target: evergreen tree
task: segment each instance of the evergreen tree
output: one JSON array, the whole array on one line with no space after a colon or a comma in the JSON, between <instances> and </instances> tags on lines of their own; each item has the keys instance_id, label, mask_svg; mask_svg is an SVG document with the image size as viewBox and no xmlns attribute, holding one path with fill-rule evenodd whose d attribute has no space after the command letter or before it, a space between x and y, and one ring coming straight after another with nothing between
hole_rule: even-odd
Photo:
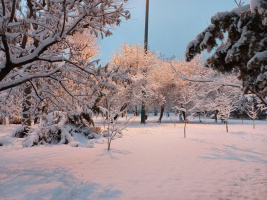
<instances>
[{"instance_id":1,"label":"evergreen tree","mask_svg":"<svg viewBox=\"0 0 267 200\"><path fill-rule=\"evenodd\" d=\"M267 105L266 96L267 98L267 0L251 0L250 5L246 5L236 8L229 12L221 12L214 15L211 19L211 24L206 29L196 36L195 40L191 41L188 45L185 54L186 60L189 61L206 49L209 53L213 48L217 47L212 56L207 59L205 63L205 66L216 70L223 73L232 73L236 74L243 84L244 93L249 93L251 92L255 94ZM218 46L218 39L223 42ZM228 33L226 39L225 36L226 32Z\"/></svg>"}]
</instances>

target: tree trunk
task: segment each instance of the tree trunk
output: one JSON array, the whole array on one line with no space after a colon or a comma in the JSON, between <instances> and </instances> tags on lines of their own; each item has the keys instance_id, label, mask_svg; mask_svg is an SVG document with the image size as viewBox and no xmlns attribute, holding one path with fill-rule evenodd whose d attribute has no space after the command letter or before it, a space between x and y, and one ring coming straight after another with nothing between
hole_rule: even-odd
<instances>
[{"instance_id":1,"label":"tree trunk","mask_svg":"<svg viewBox=\"0 0 267 200\"><path fill-rule=\"evenodd\" d=\"M160 116L158 122L158 123L162 123L161 122L164 112L164 105L162 105L160 111Z\"/></svg>"},{"instance_id":2,"label":"tree trunk","mask_svg":"<svg viewBox=\"0 0 267 200\"><path fill-rule=\"evenodd\" d=\"M158 116L158 113L157 109L154 109L154 116Z\"/></svg>"},{"instance_id":3,"label":"tree trunk","mask_svg":"<svg viewBox=\"0 0 267 200\"><path fill-rule=\"evenodd\" d=\"M186 121L186 114L183 110L182 113L184 121Z\"/></svg>"},{"instance_id":4,"label":"tree trunk","mask_svg":"<svg viewBox=\"0 0 267 200\"><path fill-rule=\"evenodd\" d=\"M48 115L49 111L49 104L47 98L45 101L45 106L43 111L41 111L47 115Z\"/></svg>"},{"instance_id":5,"label":"tree trunk","mask_svg":"<svg viewBox=\"0 0 267 200\"><path fill-rule=\"evenodd\" d=\"M126 114L125 112L126 119L127 121L127 118L128 112L126 108Z\"/></svg>"},{"instance_id":6,"label":"tree trunk","mask_svg":"<svg viewBox=\"0 0 267 200\"><path fill-rule=\"evenodd\" d=\"M228 134L228 122L229 121L225 120L226 127L226 131Z\"/></svg>"},{"instance_id":7,"label":"tree trunk","mask_svg":"<svg viewBox=\"0 0 267 200\"><path fill-rule=\"evenodd\" d=\"M244 117L244 113L242 111L242 125L243 123Z\"/></svg>"},{"instance_id":8,"label":"tree trunk","mask_svg":"<svg viewBox=\"0 0 267 200\"><path fill-rule=\"evenodd\" d=\"M108 146L107 150L110 151L111 141L110 142L108 138Z\"/></svg>"},{"instance_id":9,"label":"tree trunk","mask_svg":"<svg viewBox=\"0 0 267 200\"><path fill-rule=\"evenodd\" d=\"M31 102L30 96L31 92L31 88L32 89L30 84L26 82L24 90L24 95L23 93L24 99L22 105L22 124L26 125L27 126L31 126L31 116L30 112Z\"/></svg>"},{"instance_id":10,"label":"tree trunk","mask_svg":"<svg viewBox=\"0 0 267 200\"><path fill-rule=\"evenodd\" d=\"M216 124L218 119L218 118L217 114L218 116L218 110L215 111L215 117L214 115L215 119Z\"/></svg>"},{"instance_id":11,"label":"tree trunk","mask_svg":"<svg viewBox=\"0 0 267 200\"><path fill-rule=\"evenodd\" d=\"M138 113L137 105L135 105L135 116L139 116L139 111Z\"/></svg>"},{"instance_id":12,"label":"tree trunk","mask_svg":"<svg viewBox=\"0 0 267 200\"><path fill-rule=\"evenodd\" d=\"M4 114L3 125L6 125L6 111L4 111Z\"/></svg>"},{"instance_id":13,"label":"tree trunk","mask_svg":"<svg viewBox=\"0 0 267 200\"><path fill-rule=\"evenodd\" d=\"M186 138L186 122L185 120L184 127L184 138Z\"/></svg>"},{"instance_id":14,"label":"tree trunk","mask_svg":"<svg viewBox=\"0 0 267 200\"><path fill-rule=\"evenodd\" d=\"M183 113L179 112L179 121L182 122L182 114Z\"/></svg>"},{"instance_id":15,"label":"tree trunk","mask_svg":"<svg viewBox=\"0 0 267 200\"><path fill-rule=\"evenodd\" d=\"M253 118L253 129L255 129L255 123Z\"/></svg>"},{"instance_id":16,"label":"tree trunk","mask_svg":"<svg viewBox=\"0 0 267 200\"><path fill-rule=\"evenodd\" d=\"M174 126L176 126L176 122L177 112L175 109L174 116Z\"/></svg>"},{"instance_id":17,"label":"tree trunk","mask_svg":"<svg viewBox=\"0 0 267 200\"><path fill-rule=\"evenodd\" d=\"M124 117L124 110L127 109L127 104L125 103L120 109L121 114L122 112L122 117ZM116 114L114 118L115 121L119 116L119 114Z\"/></svg>"}]
</instances>

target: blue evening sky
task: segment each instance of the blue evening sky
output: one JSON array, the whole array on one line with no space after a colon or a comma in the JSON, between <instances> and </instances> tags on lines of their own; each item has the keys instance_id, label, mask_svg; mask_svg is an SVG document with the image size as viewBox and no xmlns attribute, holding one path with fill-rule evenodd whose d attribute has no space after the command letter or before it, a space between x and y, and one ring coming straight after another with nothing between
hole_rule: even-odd
<instances>
[{"instance_id":1,"label":"blue evening sky","mask_svg":"<svg viewBox=\"0 0 267 200\"><path fill-rule=\"evenodd\" d=\"M150 50L159 52L166 56L167 58L173 55L180 59L184 59L184 55L185 49L188 43L195 38L195 36L207 27L210 22L210 19L216 12L229 11L236 6L233 0L150 0L149 13L149 28L148 45ZM115 50L119 51L121 44L125 43L138 44L143 44L144 40L145 12L145 8L146 0L129 0L127 7L131 13L131 19L123 21L120 26L113 30L113 35L100 40L100 45L101 55L98 57L101 59L101 63L106 63ZM242 0L248 5L249 0Z\"/></svg>"}]
</instances>

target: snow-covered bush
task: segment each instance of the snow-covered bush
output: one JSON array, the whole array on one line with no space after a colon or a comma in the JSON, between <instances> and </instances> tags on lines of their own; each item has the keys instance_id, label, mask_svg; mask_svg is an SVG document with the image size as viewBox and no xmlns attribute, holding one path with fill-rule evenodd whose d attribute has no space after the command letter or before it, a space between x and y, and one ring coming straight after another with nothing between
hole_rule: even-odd
<instances>
[{"instance_id":1,"label":"snow-covered bush","mask_svg":"<svg viewBox=\"0 0 267 200\"><path fill-rule=\"evenodd\" d=\"M8 117L9 121L9 124L22 124L22 121L21 116L17 115L19 116L12 115Z\"/></svg>"},{"instance_id":2,"label":"snow-covered bush","mask_svg":"<svg viewBox=\"0 0 267 200\"><path fill-rule=\"evenodd\" d=\"M15 130L15 131L11 133L12 136L18 138L24 138L28 136L31 131L32 133L33 129L31 127L27 126L20 126L16 129Z\"/></svg>"},{"instance_id":3,"label":"snow-covered bush","mask_svg":"<svg viewBox=\"0 0 267 200\"><path fill-rule=\"evenodd\" d=\"M40 118L40 123L32 127L23 125L18 127L11 135L11 137L20 138L25 138L22 142L23 147L30 147L35 145L46 144L67 144L74 147L82 146L89 147L93 147L89 140L94 139L98 139L102 137L102 132L100 127L92 127L93 123L90 110L78 109L69 113L61 111L56 111L52 112L47 115L43 113L43 114ZM9 140L4 140L0 142L4 145L8 145Z\"/></svg>"},{"instance_id":4,"label":"snow-covered bush","mask_svg":"<svg viewBox=\"0 0 267 200\"><path fill-rule=\"evenodd\" d=\"M83 110L80 108L70 112L68 115L68 121L69 123L77 126L86 127L94 126L94 122L92 118L92 114L93 114L91 110Z\"/></svg>"}]
</instances>

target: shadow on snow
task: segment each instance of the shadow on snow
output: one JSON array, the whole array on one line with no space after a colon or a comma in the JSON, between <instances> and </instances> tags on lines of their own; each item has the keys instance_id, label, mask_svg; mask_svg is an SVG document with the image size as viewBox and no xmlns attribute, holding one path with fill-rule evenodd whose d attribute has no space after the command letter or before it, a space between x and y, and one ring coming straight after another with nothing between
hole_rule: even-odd
<instances>
[{"instance_id":1,"label":"shadow on snow","mask_svg":"<svg viewBox=\"0 0 267 200\"><path fill-rule=\"evenodd\" d=\"M234 146L228 145L224 145L225 149L212 148L211 150L216 153L213 153L208 156L200 157L203 159L212 159L217 160L221 159L228 160L232 160L244 162L257 162L267 164L267 160L265 160L259 157L260 156L265 156L265 154L253 151L253 150L245 148L241 148Z\"/></svg>"},{"instance_id":2,"label":"shadow on snow","mask_svg":"<svg viewBox=\"0 0 267 200\"><path fill-rule=\"evenodd\" d=\"M108 199L113 198L117 198L123 193L119 190L115 190L110 186L104 187L99 184L91 182L85 182L77 178L71 174L66 170L59 168L54 170L29 169L25 170L7 170L1 169L0 172L1 181L0 182L0 189L1 197L5 199L25 199L29 200L34 199L53 199L61 200L72 199L96 199L103 198Z\"/></svg>"}]
</instances>

